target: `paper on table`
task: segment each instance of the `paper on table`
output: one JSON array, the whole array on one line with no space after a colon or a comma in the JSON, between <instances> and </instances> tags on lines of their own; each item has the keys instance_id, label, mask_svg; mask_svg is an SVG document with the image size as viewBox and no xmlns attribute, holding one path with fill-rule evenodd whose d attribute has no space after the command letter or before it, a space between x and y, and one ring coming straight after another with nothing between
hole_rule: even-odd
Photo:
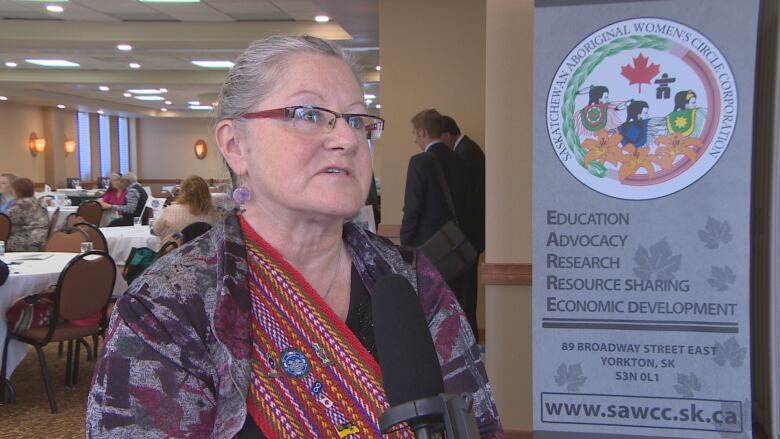
<instances>
[{"instance_id":1,"label":"paper on table","mask_svg":"<svg viewBox=\"0 0 780 439\"><path fill-rule=\"evenodd\" d=\"M36 261L49 259L53 256L49 254L29 254L27 255L22 255L14 257L13 260L18 261Z\"/></svg>"}]
</instances>

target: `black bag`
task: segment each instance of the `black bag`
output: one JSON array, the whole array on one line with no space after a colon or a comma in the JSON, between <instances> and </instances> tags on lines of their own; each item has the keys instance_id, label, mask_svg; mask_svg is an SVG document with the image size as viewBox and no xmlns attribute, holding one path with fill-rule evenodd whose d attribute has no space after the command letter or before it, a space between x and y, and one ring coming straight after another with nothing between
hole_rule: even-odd
<instances>
[{"instance_id":1,"label":"black bag","mask_svg":"<svg viewBox=\"0 0 780 439\"><path fill-rule=\"evenodd\" d=\"M449 188L439 161L434 154L438 177L448 205L453 217L431 236L420 248L423 253L433 264L438 270L446 282L454 281L477 262L478 254L461 229L457 220L456 213Z\"/></svg>"}]
</instances>

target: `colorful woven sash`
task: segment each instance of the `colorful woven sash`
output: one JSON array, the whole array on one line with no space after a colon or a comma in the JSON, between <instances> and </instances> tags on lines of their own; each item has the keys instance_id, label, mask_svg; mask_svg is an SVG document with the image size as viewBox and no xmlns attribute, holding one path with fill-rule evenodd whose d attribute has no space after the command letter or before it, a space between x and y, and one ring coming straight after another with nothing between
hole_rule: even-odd
<instances>
[{"instance_id":1,"label":"colorful woven sash","mask_svg":"<svg viewBox=\"0 0 780 439\"><path fill-rule=\"evenodd\" d=\"M378 428L378 417L387 407L379 366L372 356L301 275L241 218L248 252L249 286L251 291L253 344L250 393L248 397L248 412L268 438L354 438L383 437ZM385 437L413 437L408 429L393 432Z\"/></svg>"}]
</instances>

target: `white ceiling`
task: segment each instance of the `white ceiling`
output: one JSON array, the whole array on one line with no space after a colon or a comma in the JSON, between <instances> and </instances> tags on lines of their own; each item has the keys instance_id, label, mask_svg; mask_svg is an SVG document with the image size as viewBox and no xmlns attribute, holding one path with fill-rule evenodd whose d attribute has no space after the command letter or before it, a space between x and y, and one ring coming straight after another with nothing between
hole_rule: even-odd
<instances>
[{"instance_id":1,"label":"white ceiling","mask_svg":"<svg viewBox=\"0 0 780 439\"><path fill-rule=\"evenodd\" d=\"M86 111L104 110L108 114L148 116L201 116L202 113L187 109L187 101L198 100L206 104L214 99L227 71L207 69L192 65L191 60L232 60L253 40L277 34L309 34L334 40L354 53L363 67L367 93L379 95L379 73L374 69L378 62L377 0L202 0L198 3L144 3L137 0L72 0L57 3L23 0L0 0L0 94L9 97L8 101L40 105L64 105ZM174 102L169 107L158 102L141 101L122 96L128 88L168 88L164 97ZM65 59L80 64L79 68L47 68L25 63L28 58ZM329 14L333 21L324 24L313 22L314 15ZM66 10L62 13L47 12L46 4L58 4ZM130 43L134 49L129 52L118 51L116 45L120 43ZM17 62L18 67L10 68L2 64L9 61ZM128 68L131 61L141 64L141 69ZM105 92L97 90L100 85L107 85L112 90ZM159 111L163 106L171 109L166 114Z\"/></svg>"}]
</instances>

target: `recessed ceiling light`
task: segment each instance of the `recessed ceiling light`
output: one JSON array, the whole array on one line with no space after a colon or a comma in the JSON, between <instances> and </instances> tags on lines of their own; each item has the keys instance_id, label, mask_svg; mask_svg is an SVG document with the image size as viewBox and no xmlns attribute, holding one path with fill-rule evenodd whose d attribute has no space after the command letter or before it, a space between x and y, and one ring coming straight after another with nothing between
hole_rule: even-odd
<instances>
[{"instance_id":1,"label":"recessed ceiling light","mask_svg":"<svg viewBox=\"0 0 780 439\"><path fill-rule=\"evenodd\" d=\"M193 110L212 110L213 108L212 106L208 105L190 105L189 108Z\"/></svg>"},{"instance_id":2,"label":"recessed ceiling light","mask_svg":"<svg viewBox=\"0 0 780 439\"><path fill-rule=\"evenodd\" d=\"M25 62L33 64L48 67L79 67L81 66L77 63L61 59L26 59Z\"/></svg>"},{"instance_id":3,"label":"recessed ceiling light","mask_svg":"<svg viewBox=\"0 0 780 439\"><path fill-rule=\"evenodd\" d=\"M200 67L209 68L223 68L228 69L233 67L234 63L230 61L222 60L193 60L191 63Z\"/></svg>"},{"instance_id":4,"label":"recessed ceiling light","mask_svg":"<svg viewBox=\"0 0 780 439\"><path fill-rule=\"evenodd\" d=\"M165 103L167 105L172 105L172 101L168 100L166 100Z\"/></svg>"},{"instance_id":5,"label":"recessed ceiling light","mask_svg":"<svg viewBox=\"0 0 780 439\"><path fill-rule=\"evenodd\" d=\"M55 13L62 13L64 10L65 9L61 6L57 5L47 5L46 8L47 11Z\"/></svg>"},{"instance_id":6,"label":"recessed ceiling light","mask_svg":"<svg viewBox=\"0 0 780 439\"><path fill-rule=\"evenodd\" d=\"M162 93L167 93L168 91L168 89L166 88L159 88L159 92Z\"/></svg>"},{"instance_id":7,"label":"recessed ceiling light","mask_svg":"<svg viewBox=\"0 0 780 439\"><path fill-rule=\"evenodd\" d=\"M104 113L104 111L103 110L99 110L98 109L97 114L103 115Z\"/></svg>"},{"instance_id":8,"label":"recessed ceiling light","mask_svg":"<svg viewBox=\"0 0 780 439\"><path fill-rule=\"evenodd\" d=\"M376 99L376 95L372 94L364 94L364 99Z\"/></svg>"},{"instance_id":9,"label":"recessed ceiling light","mask_svg":"<svg viewBox=\"0 0 780 439\"><path fill-rule=\"evenodd\" d=\"M147 3L197 3L201 1L199 0L139 0L139 1Z\"/></svg>"},{"instance_id":10,"label":"recessed ceiling light","mask_svg":"<svg viewBox=\"0 0 780 439\"><path fill-rule=\"evenodd\" d=\"M57 108L61 109L65 109L66 107L66 106L62 104L58 104L57 107Z\"/></svg>"},{"instance_id":11,"label":"recessed ceiling light","mask_svg":"<svg viewBox=\"0 0 780 439\"><path fill-rule=\"evenodd\" d=\"M160 110L163 112L167 112L169 110L166 108L161 108Z\"/></svg>"},{"instance_id":12,"label":"recessed ceiling light","mask_svg":"<svg viewBox=\"0 0 780 439\"><path fill-rule=\"evenodd\" d=\"M377 104L376 103L375 108L380 109L383 107L379 104Z\"/></svg>"},{"instance_id":13,"label":"recessed ceiling light","mask_svg":"<svg viewBox=\"0 0 780 439\"><path fill-rule=\"evenodd\" d=\"M7 101L8 99L8 97L4 96L0 96L0 101Z\"/></svg>"},{"instance_id":14,"label":"recessed ceiling light","mask_svg":"<svg viewBox=\"0 0 780 439\"><path fill-rule=\"evenodd\" d=\"M100 87L99 85L99 90L102 91L108 91L111 89L108 86L102 85Z\"/></svg>"},{"instance_id":15,"label":"recessed ceiling light","mask_svg":"<svg viewBox=\"0 0 780 439\"><path fill-rule=\"evenodd\" d=\"M378 64L375 68L375 70L380 71L381 71L382 67L379 65Z\"/></svg>"},{"instance_id":16,"label":"recessed ceiling light","mask_svg":"<svg viewBox=\"0 0 780 439\"><path fill-rule=\"evenodd\" d=\"M317 15L319 16L315 16L315 21L319 23L325 23L330 21L330 17L325 15Z\"/></svg>"},{"instance_id":17,"label":"recessed ceiling light","mask_svg":"<svg viewBox=\"0 0 780 439\"><path fill-rule=\"evenodd\" d=\"M9 62L5 62L5 66L8 67L12 68L17 67L17 63L16 62L8 61Z\"/></svg>"},{"instance_id":18,"label":"recessed ceiling light","mask_svg":"<svg viewBox=\"0 0 780 439\"><path fill-rule=\"evenodd\" d=\"M140 96L134 96L135 99L147 101L161 101L165 99L161 96L149 96L144 95Z\"/></svg>"},{"instance_id":19,"label":"recessed ceiling light","mask_svg":"<svg viewBox=\"0 0 780 439\"><path fill-rule=\"evenodd\" d=\"M366 99L365 102L366 105L369 105L374 102L373 101L372 99Z\"/></svg>"},{"instance_id":20,"label":"recessed ceiling light","mask_svg":"<svg viewBox=\"0 0 780 439\"><path fill-rule=\"evenodd\" d=\"M195 106L199 106L200 104L200 102L198 101L188 101L188 105Z\"/></svg>"},{"instance_id":21,"label":"recessed ceiling light","mask_svg":"<svg viewBox=\"0 0 780 439\"><path fill-rule=\"evenodd\" d=\"M168 91L164 89L129 89L127 90L129 93L136 94L157 94L164 93L164 91L162 90Z\"/></svg>"},{"instance_id":22,"label":"recessed ceiling light","mask_svg":"<svg viewBox=\"0 0 780 439\"><path fill-rule=\"evenodd\" d=\"M129 63L129 67L133 69L138 69L142 66L138 63Z\"/></svg>"},{"instance_id":23,"label":"recessed ceiling light","mask_svg":"<svg viewBox=\"0 0 780 439\"><path fill-rule=\"evenodd\" d=\"M122 94L124 95L122 96L127 97L132 97L132 94L128 92L126 92Z\"/></svg>"},{"instance_id":24,"label":"recessed ceiling light","mask_svg":"<svg viewBox=\"0 0 780 439\"><path fill-rule=\"evenodd\" d=\"M119 44L116 46L118 50L125 51L130 51L134 48L131 45L127 44Z\"/></svg>"}]
</instances>

